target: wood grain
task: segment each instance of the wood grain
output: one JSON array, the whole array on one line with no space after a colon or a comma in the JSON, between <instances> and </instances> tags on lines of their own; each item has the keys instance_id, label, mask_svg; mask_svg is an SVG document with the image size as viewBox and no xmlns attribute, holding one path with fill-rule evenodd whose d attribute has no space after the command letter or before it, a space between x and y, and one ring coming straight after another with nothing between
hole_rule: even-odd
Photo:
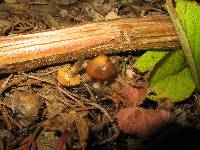
<instances>
[{"instance_id":1,"label":"wood grain","mask_svg":"<svg viewBox=\"0 0 200 150\"><path fill-rule=\"evenodd\" d=\"M162 48L171 48L180 46L179 41L173 26L169 17L167 16L161 16L159 17L152 17L132 18L120 19L97 22L74 26L68 28L37 33L24 35L16 35L4 37L0 37L0 74L7 73L11 73L19 71L24 71L43 66L48 65L56 64L78 59L94 56L100 54L110 53L111 54L124 51L137 50L142 50Z\"/></svg>"}]
</instances>

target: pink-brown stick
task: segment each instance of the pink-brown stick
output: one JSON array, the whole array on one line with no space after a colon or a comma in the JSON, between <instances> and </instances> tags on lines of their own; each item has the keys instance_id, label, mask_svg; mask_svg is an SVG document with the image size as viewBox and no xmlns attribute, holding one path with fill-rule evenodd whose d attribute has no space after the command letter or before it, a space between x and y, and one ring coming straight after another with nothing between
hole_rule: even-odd
<instances>
[{"instance_id":1,"label":"pink-brown stick","mask_svg":"<svg viewBox=\"0 0 200 150\"><path fill-rule=\"evenodd\" d=\"M97 22L90 23L82 25L74 26L68 28L38 33L23 35L16 35L4 37L0 37L0 74L7 73L11 73L19 71L23 71L28 70L42 66L56 64L91 56L108 53L113 54L113 53L131 50L141 50L161 48L171 48L180 46L178 38L169 17L165 16L158 17L152 17L132 18L120 19Z\"/></svg>"}]
</instances>

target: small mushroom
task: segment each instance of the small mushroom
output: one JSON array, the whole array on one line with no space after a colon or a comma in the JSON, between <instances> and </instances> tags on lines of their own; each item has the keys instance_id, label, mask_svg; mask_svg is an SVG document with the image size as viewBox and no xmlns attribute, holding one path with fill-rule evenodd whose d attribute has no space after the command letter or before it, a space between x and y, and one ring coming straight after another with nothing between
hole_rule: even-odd
<instances>
[{"instance_id":1,"label":"small mushroom","mask_svg":"<svg viewBox=\"0 0 200 150\"><path fill-rule=\"evenodd\" d=\"M76 74L77 70L77 66L75 65L76 66L69 68L71 67L65 66L58 70L57 79L59 83L63 86L67 87L71 87L79 85L81 83L81 79L79 75Z\"/></svg>"},{"instance_id":2,"label":"small mushroom","mask_svg":"<svg viewBox=\"0 0 200 150\"><path fill-rule=\"evenodd\" d=\"M102 80L106 80L113 76L115 74L116 70L115 66L108 57L104 55L99 55L101 56L98 56L91 60L88 64L86 68L86 73L90 76L94 78Z\"/></svg>"}]
</instances>

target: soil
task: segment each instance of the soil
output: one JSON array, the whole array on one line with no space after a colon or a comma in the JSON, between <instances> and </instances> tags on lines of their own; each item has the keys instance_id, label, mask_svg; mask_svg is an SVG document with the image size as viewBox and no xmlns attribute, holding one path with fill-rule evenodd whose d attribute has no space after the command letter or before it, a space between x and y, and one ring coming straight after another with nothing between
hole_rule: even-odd
<instances>
[{"instance_id":1,"label":"soil","mask_svg":"<svg viewBox=\"0 0 200 150\"><path fill-rule=\"evenodd\" d=\"M68 62L62 64L51 66L45 66L29 71L10 74L3 74L0 78L0 149L15 149L19 150L24 149L44 149L49 150L54 149L58 150L65 149L130 149L134 150L153 149L173 149L177 148L191 149L198 145L198 141L200 137L200 114L198 101L194 93L191 97L184 101L177 103L172 103L165 99L159 102L151 101L145 98L145 94L148 89L147 84L149 73L141 73L133 67L134 62L145 52L135 52L130 52L108 55L106 56L109 62L115 65L114 71L103 80L88 75L86 66L93 58ZM168 15L163 6L163 2L159 0L50 0L2 0L0 3L0 32L1 36L9 36L15 34L25 34L64 28L74 25L103 20L132 17L138 17ZM165 115L157 117L157 112L154 116L154 111L159 111L161 110L171 114L168 119ZM130 120L134 120L139 127L128 129L131 124ZM119 115L120 111L130 107L132 110ZM69 76L69 81L65 81L65 76ZM126 114L128 119L123 122ZM156 121L152 123L152 121L156 116ZM58 77L58 73L62 74Z\"/></svg>"}]
</instances>

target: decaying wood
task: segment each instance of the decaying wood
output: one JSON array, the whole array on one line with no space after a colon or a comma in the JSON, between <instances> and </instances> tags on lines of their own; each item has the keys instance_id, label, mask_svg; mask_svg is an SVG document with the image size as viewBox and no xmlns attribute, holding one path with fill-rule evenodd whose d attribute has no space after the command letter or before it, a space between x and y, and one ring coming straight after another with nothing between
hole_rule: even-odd
<instances>
[{"instance_id":1,"label":"decaying wood","mask_svg":"<svg viewBox=\"0 0 200 150\"><path fill-rule=\"evenodd\" d=\"M169 17L165 16L155 17L131 18L112 20L97 22L90 23L82 25L75 26L63 29L43 32L39 33L23 35L17 35L5 37L0 37L0 74L28 70L42 66L46 65L50 65L64 62L105 53L113 53L125 51L130 50L142 50L154 48L170 48L180 46L179 41L173 26L171 22Z\"/></svg>"}]
</instances>

